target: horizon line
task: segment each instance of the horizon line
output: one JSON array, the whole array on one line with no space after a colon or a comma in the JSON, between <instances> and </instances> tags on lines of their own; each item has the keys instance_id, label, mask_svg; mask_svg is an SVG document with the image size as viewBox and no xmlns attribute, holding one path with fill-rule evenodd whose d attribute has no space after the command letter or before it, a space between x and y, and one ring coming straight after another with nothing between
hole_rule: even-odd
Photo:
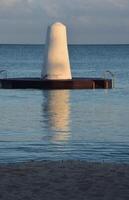
<instances>
[{"instance_id":1,"label":"horizon line","mask_svg":"<svg viewBox=\"0 0 129 200\"><path fill-rule=\"evenodd\" d=\"M70 43L67 45L129 45L129 43ZM0 45L45 45L45 43L0 43Z\"/></svg>"}]
</instances>

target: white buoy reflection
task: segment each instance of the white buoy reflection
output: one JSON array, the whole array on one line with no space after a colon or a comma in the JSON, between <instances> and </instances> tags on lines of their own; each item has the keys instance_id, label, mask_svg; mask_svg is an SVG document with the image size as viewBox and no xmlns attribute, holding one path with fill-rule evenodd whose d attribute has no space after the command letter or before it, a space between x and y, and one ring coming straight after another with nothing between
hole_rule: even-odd
<instances>
[{"instance_id":1,"label":"white buoy reflection","mask_svg":"<svg viewBox=\"0 0 129 200\"><path fill-rule=\"evenodd\" d=\"M70 94L69 90L49 90L51 91L46 91L44 92L45 98L45 102L43 110L44 110L47 120L47 122L48 128L52 130L54 134L52 136L52 140L55 141L66 141L69 139L70 133L69 127L70 115L70 109L69 100Z\"/></svg>"}]
</instances>

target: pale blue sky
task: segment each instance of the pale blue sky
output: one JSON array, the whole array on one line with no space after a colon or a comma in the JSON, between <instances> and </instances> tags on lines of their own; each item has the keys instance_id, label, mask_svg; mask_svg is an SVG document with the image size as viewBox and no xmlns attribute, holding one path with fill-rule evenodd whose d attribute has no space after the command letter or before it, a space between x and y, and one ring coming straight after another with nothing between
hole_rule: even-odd
<instances>
[{"instance_id":1,"label":"pale blue sky","mask_svg":"<svg viewBox=\"0 0 129 200\"><path fill-rule=\"evenodd\" d=\"M114 43L129 43L129 0L0 0L0 43L22 43L37 44L44 43L45 39L46 30L48 25L56 21L62 22L66 24L68 29L68 39L69 43L82 43L86 44L107 43L107 44Z\"/></svg>"}]
</instances>

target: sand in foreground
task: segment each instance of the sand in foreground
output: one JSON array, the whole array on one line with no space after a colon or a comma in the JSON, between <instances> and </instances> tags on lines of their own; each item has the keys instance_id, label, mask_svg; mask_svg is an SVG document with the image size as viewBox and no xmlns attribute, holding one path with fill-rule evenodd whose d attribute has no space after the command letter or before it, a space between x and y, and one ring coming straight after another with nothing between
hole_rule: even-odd
<instances>
[{"instance_id":1,"label":"sand in foreground","mask_svg":"<svg viewBox=\"0 0 129 200\"><path fill-rule=\"evenodd\" d=\"M58 200L102 200L129 200L129 165L124 164L122 165L111 164L99 163L89 163L81 161L59 161L55 162L49 161L44 161L40 162L32 162L17 164L0 165L0 200L53 200L51 199Z\"/></svg>"}]
</instances>

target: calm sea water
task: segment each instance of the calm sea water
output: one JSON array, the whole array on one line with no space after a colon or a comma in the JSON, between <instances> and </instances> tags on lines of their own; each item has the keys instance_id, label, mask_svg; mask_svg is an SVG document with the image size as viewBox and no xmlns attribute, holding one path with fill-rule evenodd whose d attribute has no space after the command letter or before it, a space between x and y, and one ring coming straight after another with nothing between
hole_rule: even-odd
<instances>
[{"instance_id":1,"label":"calm sea water","mask_svg":"<svg viewBox=\"0 0 129 200\"><path fill-rule=\"evenodd\" d=\"M73 76L98 77L102 77L105 70L110 70L115 76L115 88L111 90L56 90L52 91L32 90L6 90L0 89L0 162L15 162L29 160L47 160L70 159L76 159L92 161L121 162L129 162L129 45L74 45L69 47L70 58ZM39 77L43 63L44 45L0 45L0 70L4 69L7 70L8 77ZM0 76L5 77L4 71Z\"/></svg>"}]
</instances>

